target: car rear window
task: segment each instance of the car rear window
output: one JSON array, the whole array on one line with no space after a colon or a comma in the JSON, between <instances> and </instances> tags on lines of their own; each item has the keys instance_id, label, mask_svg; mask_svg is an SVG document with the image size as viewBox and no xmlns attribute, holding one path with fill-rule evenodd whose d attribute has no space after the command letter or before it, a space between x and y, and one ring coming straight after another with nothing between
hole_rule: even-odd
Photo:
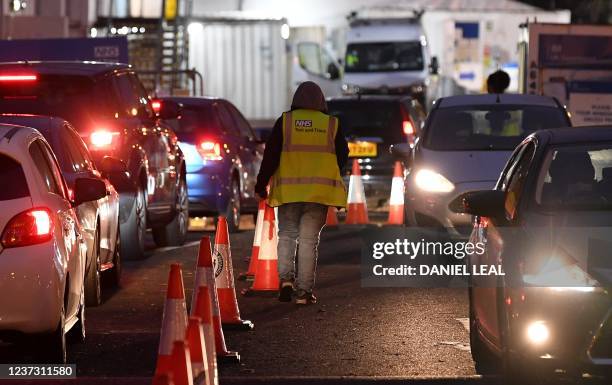
<instances>
[{"instance_id":1,"label":"car rear window","mask_svg":"<svg viewBox=\"0 0 612 385\"><path fill-rule=\"evenodd\" d=\"M0 200L4 201L21 198L29 196L29 191L27 183L21 164L12 158L4 154L0 154L0 180L6 181L10 181L10 183L5 183L2 189L0 189Z\"/></svg>"},{"instance_id":2,"label":"car rear window","mask_svg":"<svg viewBox=\"0 0 612 385\"><path fill-rule=\"evenodd\" d=\"M179 137L179 138L187 134L218 133L219 128L214 115L213 105L202 104L197 106L191 105L183 105L183 107L180 118L169 121L168 124L172 127Z\"/></svg>"},{"instance_id":3,"label":"car rear window","mask_svg":"<svg viewBox=\"0 0 612 385\"><path fill-rule=\"evenodd\" d=\"M329 114L338 117L342 131L348 139L361 138L377 138L388 144L398 143L405 141L402 137L402 118L399 103L382 101L329 101L328 106Z\"/></svg>"},{"instance_id":4,"label":"car rear window","mask_svg":"<svg viewBox=\"0 0 612 385\"><path fill-rule=\"evenodd\" d=\"M0 82L0 113L17 113L46 115L60 117L71 122L78 131L90 131L92 122L102 119L109 119L114 116L116 108L112 108L110 95L100 87L90 77L70 75L40 75L36 81L22 81Z\"/></svg>"},{"instance_id":5,"label":"car rear window","mask_svg":"<svg viewBox=\"0 0 612 385\"><path fill-rule=\"evenodd\" d=\"M569 123L564 112L561 108L523 105L499 105L472 106L447 108L441 108L433 111L425 131L424 146L429 149L443 151L489 151L493 150L509 151L515 148L526 136L535 131L542 129L564 127Z\"/></svg>"}]
</instances>

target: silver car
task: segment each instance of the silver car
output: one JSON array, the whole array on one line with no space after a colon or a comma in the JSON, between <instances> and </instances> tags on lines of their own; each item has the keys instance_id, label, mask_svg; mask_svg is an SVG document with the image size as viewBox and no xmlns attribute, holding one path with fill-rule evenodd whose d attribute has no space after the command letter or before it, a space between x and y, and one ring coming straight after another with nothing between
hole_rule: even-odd
<instances>
[{"instance_id":1,"label":"silver car","mask_svg":"<svg viewBox=\"0 0 612 385\"><path fill-rule=\"evenodd\" d=\"M412 226L435 228L446 228L451 236L467 236L471 229L471 216L450 211L449 203L464 192L493 188L500 173L514 148L529 134L537 130L571 125L568 115L563 106L555 99L542 96L510 94L486 94L482 95L465 95L442 98L436 101L413 150L403 144L391 146L391 152L398 157L403 157L406 164L405 193L406 223Z\"/></svg>"}]
</instances>

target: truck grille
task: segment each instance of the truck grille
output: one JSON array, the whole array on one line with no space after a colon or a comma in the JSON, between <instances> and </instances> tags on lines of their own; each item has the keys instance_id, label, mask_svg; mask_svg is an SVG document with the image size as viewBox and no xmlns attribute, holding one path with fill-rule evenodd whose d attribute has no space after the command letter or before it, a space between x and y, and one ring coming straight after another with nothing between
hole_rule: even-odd
<instances>
[{"instance_id":1,"label":"truck grille","mask_svg":"<svg viewBox=\"0 0 612 385\"><path fill-rule=\"evenodd\" d=\"M592 359L612 359L612 313L608 313L608 317L598 332L595 339L593 344L590 349L590 355Z\"/></svg>"}]
</instances>

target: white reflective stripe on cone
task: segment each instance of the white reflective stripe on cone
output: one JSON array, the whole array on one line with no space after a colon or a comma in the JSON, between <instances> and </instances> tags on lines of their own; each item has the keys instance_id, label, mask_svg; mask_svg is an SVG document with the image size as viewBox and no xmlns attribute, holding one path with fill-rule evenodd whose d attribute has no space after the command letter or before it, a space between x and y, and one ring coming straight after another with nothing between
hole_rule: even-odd
<instances>
[{"instance_id":1,"label":"white reflective stripe on cone","mask_svg":"<svg viewBox=\"0 0 612 385\"><path fill-rule=\"evenodd\" d=\"M348 203L365 203L365 195L364 188L362 183L361 176L351 175L349 180Z\"/></svg>"},{"instance_id":2,"label":"white reflective stripe on cone","mask_svg":"<svg viewBox=\"0 0 612 385\"><path fill-rule=\"evenodd\" d=\"M404 205L404 185L402 177L392 177L392 183L391 192L389 204L392 205Z\"/></svg>"},{"instance_id":3,"label":"white reflective stripe on cone","mask_svg":"<svg viewBox=\"0 0 612 385\"><path fill-rule=\"evenodd\" d=\"M166 299L163 316L162 325L162 333L158 351L159 355L171 355L174 341L184 341L187 323L186 309L184 299Z\"/></svg>"},{"instance_id":4,"label":"white reflective stripe on cone","mask_svg":"<svg viewBox=\"0 0 612 385\"><path fill-rule=\"evenodd\" d=\"M262 232L261 230L263 225L264 217L264 210L258 210L258 212L256 222L255 233L254 235L253 246L259 247L261 244L261 236Z\"/></svg>"},{"instance_id":5,"label":"white reflective stripe on cone","mask_svg":"<svg viewBox=\"0 0 612 385\"><path fill-rule=\"evenodd\" d=\"M264 221L262 232L262 244L260 248L259 260L277 260L277 251L278 239L275 224L271 230L271 225L269 221Z\"/></svg>"}]
</instances>

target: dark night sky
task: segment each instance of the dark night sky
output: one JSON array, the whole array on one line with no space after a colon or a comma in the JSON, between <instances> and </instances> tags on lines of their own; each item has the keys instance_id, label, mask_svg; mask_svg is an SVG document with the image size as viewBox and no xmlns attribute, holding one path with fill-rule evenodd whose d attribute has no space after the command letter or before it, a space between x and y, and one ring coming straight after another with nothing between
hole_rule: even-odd
<instances>
[{"instance_id":1,"label":"dark night sky","mask_svg":"<svg viewBox=\"0 0 612 385\"><path fill-rule=\"evenodd\" d=\"M589 24L610 24L610 14L612 1L608 0L520 0L520 2L532 5L545 9L568 9L572 11L572 23Z\"/></svg>"}]
</instances>

